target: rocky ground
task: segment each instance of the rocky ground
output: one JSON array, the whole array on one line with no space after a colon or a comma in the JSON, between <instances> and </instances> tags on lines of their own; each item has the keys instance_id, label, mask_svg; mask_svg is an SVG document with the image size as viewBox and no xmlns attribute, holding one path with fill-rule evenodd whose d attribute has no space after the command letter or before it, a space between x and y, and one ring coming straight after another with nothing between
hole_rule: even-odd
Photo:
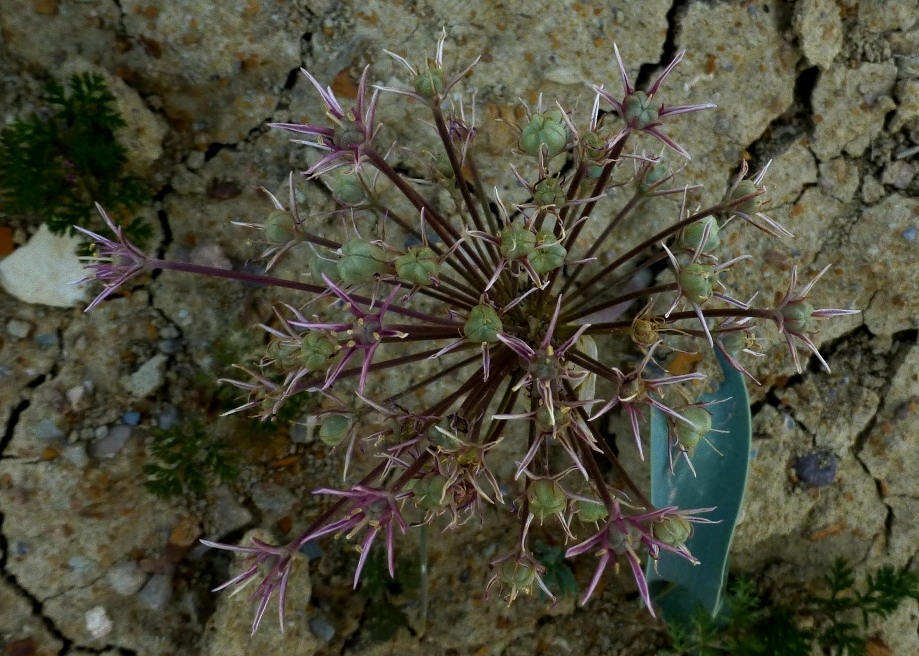
<instances>
[{"instance_id":1,"label":"rocky ground","mask_svg":"<svg viewBox=\"0 0 919 656\"><path fill-rule=\"evenodd\" d=\"M480 123L514 119L521 100L590 104L587 82L619 85L612 44L643 83L683 48L688 57L666 84L667 103L715 102L719 109L678 120L668 130L693 156L684 176L706 185L699 202L723 195L742 157L769 168L772 214L797 236L778 242L746 230L733 232L731 248L755 257L731 288L739 298L782 291L794 264L807 276L833 264L816 291L819 307L861 308L863 314L827 322L816 340L834 373L811 366L798 376L778 340L753 370L754 455L744 513L734 544L732 568L755 577L764 593L785 600L806 596L836 556L846 556L861 573L886 564L915 567L919 489L919 266L919 11L916 0L875 0L572 2L467 3L456 0L233 0L205 3L189 0L0 0L0 126L39 107L45 82L89 69L105 74L129 125L122 132L132 171L150 184L154 200L140 212L155 226L155 247L168 257L229 268L249 267L260 246L230 221L260 222L270 208L258 185L281 193L290 169L305 169L308 155L268 122L320 120L323 110L300 65L346 96L366 63L376 84L396 85L400 71L382 47L416 58L432 50L441 26L446 27L448 67L483 56L474 73ZM236 654L288 650L298 654L651 654L664 644L664 629L637 606L632 582L612 577L589 607L577 609L570 597L550 612L540 599L523 599L510 608L482 598L489 556L498 553L506 525L431 537L428 622L421 623L416 538L405 540L398 585L370 584L350 592L355 555L331 541L306 554L293 579L285 634L271 615L255 639L247 635L252 611L241 598L208 592L232 572L230 559L199 546L198 537L237 542L249 531L294 535L322 505L309 491L337 480L342 463L301 427L261 428L244 418L217 418L228 400L214 385L231 363L256 359L264 345L256 324L269 318L274 296L265 290L162 273L85 315L86 291L62 284L74 279L71 243L52 239L27 217L0 217L0 644L7 654ZM162 499L143 485L156 442L153 431L192 424L202 424L202 449L217 439L232 450L239 471L227 480L209 480L204 493ZM879 653L919 654L919 608L913 600L873 631ZM379 113L401 145L422 143L409 103L387 97ZM809 480L798 459L825 450L837 461L833 480ZM304 185L297 193L318 216L333 207L325 188ZM484 136L486 154L500 155L515 144L514 132L497 127ZM503 171L488 166L486 183L513 186ZM628 235L644 234L648 225L632 225Z\"/></svg>"}]
</instances>

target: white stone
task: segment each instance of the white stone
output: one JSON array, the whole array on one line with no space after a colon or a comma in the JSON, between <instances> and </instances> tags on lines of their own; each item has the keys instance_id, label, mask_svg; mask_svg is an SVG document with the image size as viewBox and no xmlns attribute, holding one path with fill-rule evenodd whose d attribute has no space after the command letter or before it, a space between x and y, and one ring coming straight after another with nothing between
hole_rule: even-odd
<instances>
[{"instance_id":1,"label":"white stone","mask_svg":"<svg viewBox=\"0 0 919 656\"><path fill-rule=\"evenodd\" d=\"M81 469L85 467L89 464L89 458L84 445L80 443L81 444L75 444L65 449L62 455L74 466Z\"/></svg>"},{"instance_id":2,"label":"white stone","mask_svg":"<svg viewBox=\"0 0 919 656\"><path fill-rule=\"evenodd\" d=\"M114 591L123 596L129 596L138 592L144 585L147 580L147 575L143 572L135 561L129 561L112 566L106 573L106 580Z\"/></svg>"},{"instance_id":3,"label":"white stone","mask_svg":"<svg viewBox=\"0 0 919 656\"><path fill-rule=\"evenodd\" d=\"M86 302L86 286L71 284L87 275L75 252L82 240L75 237L60 237L53 235L46 226L42 225L37 233L22 247L0 261L0 284L8 293L25 302L56 307L71 307Z\"/></svg>"},{"instance_id":4,"label":"white stone","mask_svg":"<svg viewBox=\"0 0 919 656\"><path fill-rule=\"evenodd\" d=\"M164 384L164 375L168 356L161 354L157 354L144 363L137 371L132 374L125 385L125 387L130 393L139 398L147 397L157 391Z\"/></svg>"},{"instance_id":5,"label":"white stone","mask_svg":"<svg viewBox=\"0 0 919 656\"><path fill-rule=\"evenodd\" d=\"M104 607L97 606L85 612L86 628L94 639L99 639L109 634L113 628L113 622L108 616Z\"/></svg>"},{"instance_id":6,"label":"white stone","mask_svg":"<svg viewBox=\"0 0 919 656\"><path fill-rule=\"evenodd\" d=\"M68 389L65 394L73 410L78 411L85 407L84 403L86 396L86 388L81 384Z\"/></svg>"},{"instance_id":7,"label":"white stone","mask_svg":"<svg viewBox=\"0 0 919 656\"><path fill-rule=\"evenodd\" d=\"M17 339L23 339L27 338L32 329L32 324L27 321L18 319L12 319L7 323L6 330L7 334Z\"/></svg>"}]
</instances>

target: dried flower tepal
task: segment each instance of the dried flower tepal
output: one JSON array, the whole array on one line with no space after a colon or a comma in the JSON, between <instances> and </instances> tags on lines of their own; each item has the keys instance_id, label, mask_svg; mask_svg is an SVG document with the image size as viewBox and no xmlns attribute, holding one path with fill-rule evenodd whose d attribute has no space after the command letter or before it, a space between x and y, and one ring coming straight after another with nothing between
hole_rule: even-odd
<instances>
[{"instance_id":1,"label":"dried flower tepal","mask_svg":"<svg viewBox=\"0 0 919 656\"><path fill-rule=\"evenodd\" d=\"M306 542L331 535L352 541L359 552L355 586L371 549L385 549L391 574L399 535L421 524L454 529L506 511L519 518L519 534L494 562L488 589L500 589L509 601L538 587L548 593L531 541L534 524L556 528L571 545L566 557L596 556L596 572L582 599L588 601L606 570L626 563L653 613L641 562L667 551L695 562L685 544L697 522L706 522L704 509L655 507L621 469L604 433L610 412L625 413L639 455L647 441L642 424L652 408L668 416L676 447L687 460L712 425L700 395L703 373L668 373L667 357L693 346L710 357L716 350L740 372L745 354L757 355L755 333L771 322L786 339L799 369L796 339L820 358L811 339L816 320L855 312L814 308L807 296L819 276L799 291L794 270L786 295L772 306L736 299L721 279L750 256L726 258L721 235L726 223L738 216L734 229L757 229L775 237L790 233L763 211L763 172L748 178L745 165L721 202L692 212L670 164L689 156L667 133L665 124L682 114L711 109L713 105L668 106L661 101L665 80L682 58L681 52L645 92L633 88L617 51L622 93L596 86L593 106L586 117L560 105L528 108L509 173L529 198L512 205L485 187L479 167L474 100L456 89L469 70L451 69L444 62L444 34L433 58L417 65L389 52L409 72L404 89L373 87L364 69L355 103L344 103L305 70L326 108L327 123L274 125L308 137L322 157L303 174L324 182L349 226L346 240L314 234L316 224L297 205L292 183L287 205L274 197L260 228L270 269L281 258L298 252L309 257L311 283L148 258L100 210L116 240L85 231L96 243L98 258L90 266L106 286L91 308L138 272L159 268L261 283L303 292L301 307L279 306L272 324L263 326L270 343L264 360L234 384L248 396L238 410L270 418L295 394L323 394L324 406L312 419L324 444L344 452L345 486L315 491L338 499L307 531L285 546L258 541L242 546L207 544L245 554L252 565L226 585L259 581L250 599L257 602L255 630L276 591L282 612L292 557ZM404 94L419 112L418 125L439 143L439 154L419 156L427 167L426 185L400 174L392 164L393 143L382 143L375 109L385 93ZM675 215L669 226L626 251L614 240L618 227L654 196L671 196ZM445 212L431 190L452 195L457 211ZM381 182L403 205L390 207L379 190ZM612 464L624 489L612 486L604 472ZM654 265L664 274L656 285L643 282ZM407 381L404 387L379 392L385 379ZM661 157L646 156L641 147L664 147ZM603 266L595 256L611 254Z\"/></svg>"}]
</instances>

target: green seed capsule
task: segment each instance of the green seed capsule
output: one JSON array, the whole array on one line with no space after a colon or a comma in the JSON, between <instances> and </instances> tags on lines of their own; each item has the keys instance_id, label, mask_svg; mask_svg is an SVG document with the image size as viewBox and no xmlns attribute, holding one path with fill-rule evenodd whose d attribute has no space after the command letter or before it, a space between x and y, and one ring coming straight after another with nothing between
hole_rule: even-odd
<instances>
[{"instance_id":1,"label":"green seed capsule","mask_svg":"<svg viewBox=\"0 0 919 656\"><path fill-rule=\"evenodd\" d=\"M645 128L658 120L658 106L653 100L649 99L644 91L635 91L624 99L623 105L624 119L627 124L636 129L640 130Z\"/></svg>"},{"instance_id":2,"label":"green seed capsule","mask_svg":"<svg viewBox=\"0 0 919 656\"><path fill-rule=\"evenodd\" d=\"M546 207L550 206L561 207L566 201L566 195L558 179L553 177L549 177L535 184L533 197L534 203L541 207Z\"/></svg>"},{"instance_id":3,"label":"green seed capsule","mask_svg":"<svg viewBox=\"0 0 919 656\"><path fill-rule=\"evenodd\" d=\"M329 415L325 420L320 428L319 435L322 442L329 447L335 447L342 443L349 433L351 426L351 422L350 418L344 415Z\"/></svg>"},{"instance_id":4,"label":"green seed capsule","mask_svg":"<svg viewBox=\"0 0 919 656\"><path fill-rule=\"evenodd\" d=\"M541 522L553 515L564 512L567 505L567 498L561 486L555 480L539 479L531 483L527 491L530 512Z\"/></svg>"},{"instance_id":5,"label":"green seed capsule","mask_svg":"<svg viewBox=\"0 0 919 656\"><path fill-rule=\"evenodd\" d=\"M662 162L659 162L649 168L639 183L639 190L643 193L647 193L655 188L655 186L667 178L670 174L670 170L668 166Z\"/></svg>"},{"instance_id":6,"label":"green seed capsule","mask_svg":"<svg viewBox=\"0 0 919 656\"><path fill-rule=\"evenodd\" d=\"M494 308L488 305L483 305L474 306L470 311L469 317L464 327L464 333L469 340L474 343L492 343L498 341L497 335L501 332L503 325L500 318Z\"/></svg>"},{"instance_id":7,"label":"green seed capsule","mask_svg":"<svg viewBox=\"0 0 919 656\"><path fill-rule=\"evenodd\" d=\"M561 113L558 109L541 114L537 113L532 116L529 123L522 130L520 140L520 147L523 152L535 157L543 150L550 159L564 151L568 142L568 130Z\"/></svg>"},{"instance_id":8,"label":"green seed capsule","mask_svg":"<svg viewBox=\"0 0 919 656\"><path fill-rule=\"evenodd\" d=\"M412 80L412 84L416 92L424 98L430 100L443 94L446 84L444 71L439 68L431 68L427 67Z\"/></svg>"},{"instance_id":9,"label":"green seed capsule","mask_svg":"<svg viewBox=\"0 0 919 656\"><path fill-rule=\"evenodd\" d=\"M619 401L636 404L644 402L647 397L647 386L639 376L622 382L619 389L618 393Z\"/></svg>"},{"instance_id":10,"label":"green seed capsule","mask_svg":"<svg viewBox=\"0 0 919 656\"><path fill-rule=\"evenodd\" d=\"M300 349L299 361L302 366L311 371L315 371L323 369L328 365L328 361L335 352L335 344L332 339L320 332L309 332L303 339Z\"/></svg>"},{"instance_id":11,"label":"green seed capsule","mask_svg":"<svg viewBox=\"0 0 919 656\"><path fill-rule=\"evenodd\" d=\"M360 204L366 200L366 190L358 174L352 169L346 170L336 170L328 175L327 183L336 201L346 205L352 206Z\"/></svg>"},{"instance_id":12,"label":"green seed capsule","mask_svg":"<svg viewBox=\"0 0 919 656\"><path fill-rule=\"evenodd\" d=\"M686 227L682 232L680 238L680 244L683 249L687 251L695 252L701 242L706 226L710 226L708 237L701 251L704 253L710 253L720 246L720 230L717 221L714 217L707 217Z\"/></svg>"},{"instance_id":13,"label":"green seed capsule","mask_svg":"<svg viewBox=\"0 0 919 656\"><path fill-rule=\"evenodd\" d=\"M438 256L433 250L425 246L414 246L409 248L407 253L396 259L395 264L396 272L399 277L416 285L423 286L432 284L432 280L437 278L440 265Z\"/></svg>"},{"instance_id":14,"label":"green seed capsule","mask_svg":"<svg viewBox=\"0 0 919 656\"><path fill-rule=\"evenodd\" d=\"M812 315L814 311L813 305L805 300L794 302L781 309L781 312L784 318L784 325L785 329L795 333L799 333L803 334L812 330Z\"/></svg>"},{"instance_id":15,"label":"green seed capsule","mask_svg":"<svg viewBox=\"0 0 919 656\"><path fill-rule=\"evenodd\" d=\"M692 534L692 526L686 519L678 515L671 515L663 518L652 525L652 534L654 538L667 545L677 548L683 546Z\"/></svg>"},{"instance_id":16,"label":"green seed capsule","mask_svg":"<svg viewBox=\"0 0 919 656\"><path fill-rule=\"evenodd\" d=\"M517 259L525 257L533 251L536 245L537 236L521 224L517 223L509 223L501 232L499 250L501 255L509 259Z\"/></svg>"},{"instance_id":17,"label":"green seed capsule","mask_svg":"<svg viewBox=\"0 0 919 656\"><path fill-rule=\"evenodd\" d=\"M603 503L599 502L589 502L582 500L576 500L576 506L578 518L585 523L596 523L605 520L608 515L608 511Z\"/></svg>"},{"instance_id":18,"label":"green seed capsule","mask_svg":"<svg viewBox=\"0 0 919 656\"><path fill-rule=\"evenodd\" d=\"M552 422L554 414L554 430L558 431L567 427L570 423L570 409L556 407L552 413L547 405L542 405L537 409L535 421L540 432L545 433L553 433L553 424Z\"/></svg>"},{"instance_id":19,"label":"green seed capsule","mask_svg":"<svg viewBox=\"0 0 919 656\"><path fill-rule=\"evenodd\" d=\"M504 583L512 587L512 589L525 591L530 589L536 577L537 573L535 569L525 564L512 559L509 559L502 564L501 569L501 578Z\"/></svg>"},{"instance_id":20,"label":"green seed capsule","mask_svg":"<svg viewBox=\"0 0 919 656\"><path fill-rule=\"evenodd\" d=\"M586 151L588 158L597 159L603 156L607 148L609 141L609 136L593 132L588 132L582 136L582 144Z\"/></svg>"},{"instance_id":21,"label":"green seed capsule","mask_svg":"<svg viewBox=\"0 0 919 656\"><path fill-rule=\"evenodd\" d=\"M281 366L285 368L295 366L296 362L297 345L277 340L270 342L267 352L267 356Z\"/></svg>"},{"instance_id":22,"label":"green seed capsule","mask_svg":"<svg viewBox=\"0 0 919 656\"><path fill-rule=\"evenodd\" d=\"M712 296L713 292L712 280L715 274L713 266L699 263L690 263L681 269L679 273L679 284L684 296L692 302L698 304L704 303Z\"/></svg>"},{"instance_id":23,"label":"green seed capsule","mask_svg":"<svg viewBox=\"0 0 919 656\"><path fill-rule=\"evenodd\" d=\"M447 482L447 478L438 474L430 474L417 480L413 488L414 497L416 506L426 511L433 511L442 508L447 505L448 500L444 498L444 494Z\"/></svg>"},{"instance_id":24,"label":"green seed capsule","mask_svg":"<svg viewBox=\"0 0 919 656\"><path fill-rule=\"evenodd\" d=\"M344 149L355 149L366 142L366 135L363 129L359 126L355 120L349 120L347 115L344 121L336 128L332 137L333 143L338 147Z\"/></svg>"},{"instance_id":25,"label":"green seed capsule","mask_svg":"<svg viewBox=\"0 0 919 656\"><path fill-rule=\"evenodd\" d=\"M675 431L680 447L692 457L695 449L705 435L711 431L712 425L711 415L705 408L698 406L688 406L679 411L687 419L693 422L694 426L679 420L675 421Z\"/></svg>"},{"instance_id":26,"label":"green seed capsule","mask_svg":"<svg viewBox=\"0 0 919 656\"><path fill-rule=\"evenodd\" d=\"M731 355L736 357L745 346L746 348L748 339L744 331L739 331L721 333L719 340L724 349Z\"/></svg>"},{"instance_id":27,"label":"green seed capsule","mask_svg":"<svg viewBox=\"0 0 919 656\"><path fill-rule=\"evenodd\" d=\"M295 226L293 218L289 212L285 210L274 210L267 217L263 225L264 237L269 241L276 244L285 244L295 237Z\"/></svg>"},{"instance_id":28,"label":"green seed capsule","mask_svg":"<svg viewBox=\"0 0 919 656\"><path fill-rule=\"evenodd\" d=\"M752 180L746 179L739 183L731 194L731 200L735 200L755 193L760 189ZM749 214L756 212L760 204L760 196L755 196L736 206L735 209L741 212Z\"/></svg>"},{"instance_id":29,"label":"green seed capsule","mask_svg":"<svg viewBox=\"0 0 919 656\"><path fill-rule=\"evenodd\" d=\"M372 281L376 275L382 274L386 268L386 255L384 250L375 244L359 238L355 238L344 244L341 249L341 258L338 263L338 272L342 281L350 285L363 283Z\"/></svg>"},{"instance_id":30,"label":"green seed capsule","mask_svg":"<svg viewBox=\"0 0 919 656\"><path fill-rule=\"evenodd\" d=\"M331 280L336 283L341 280L339 273L338 265L339 255L330 252L326 252L321 255L313 251L309 258L309 268L312 281L317 284L324 284L323 273Z\"/></svg>"},{"instance_id":31,"label":"green seed capsule","mask_svg":"<svg viewBox=\"0 0 919 656\"><path fill-rule=\"evenodd\" d=\"M564 248L551 230L541 230L537 235L537 248L526 257L531 266L536 273L546 273L562 266L568 251Z\"/></svg>"}]
</instances>

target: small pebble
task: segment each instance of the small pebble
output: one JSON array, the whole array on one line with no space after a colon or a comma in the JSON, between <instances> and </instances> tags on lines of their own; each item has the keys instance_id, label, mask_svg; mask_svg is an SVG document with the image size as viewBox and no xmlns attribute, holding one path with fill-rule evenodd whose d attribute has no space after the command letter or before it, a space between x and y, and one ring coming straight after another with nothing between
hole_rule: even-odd
<instances>
[{"instance_id":1,"label":"small pebble","mask_svg":"<svg viewBox=\"0 0 919 656\"><path fill-rule=\"evenodd\" d=\"M818 488L826 487L834 482L837 471L838 458L829 451L816 451L800 457L795 464L795 472L802 483L808 486Z\"/></svg>"},{"instance_id":2,"label":"small pebble","mask_svg":"<svg viewBox=\"0 0 919 656\"><path fill-rule=\"evenodd\" d=\"M311 432L308 426L304 423L297 422L292 424L290 427L290 437L292 442L296 444L303 444L311 442L310 435Z\"/></svg>"},{"instance_id":3,"label":"small pebble","mask_svg":"<svg viewBox=\"0 0 919 656\"><path fill-rule=\"evenodd\" d=\"M178 339L163 339L158 341L157 347L160 352L166 355L174 355L180 352L182 348L182 340Z\"/></svg>"},{"instance_id":4,"label":"small pebble","mask_svg":"<svg viewBox=\"0 0 919 656\"><path fill-rule=\"evenodd\" d=\"M212 528L212 533L209 538L219 540L233 532L237 531L250 525L254 519L251 512L237 501L235 495L225 486L218 486L214 492L214 502L210 515L210 524Z\"/></svg>"},{"instance_id":5,"label":"small pebble","mask_svg":"<svg viewBox=\"0 0 919 656\"><path fill-rule=\"evenodd\" d=\"M163 354L156 354L142 365L139 369L132 374L125 385L126 390L136 397L143 398L151 395L157 391L165 382L165 371L168 358Z\"/></svg>"},{"instance_id":6,"label":"small pebble","mask_svg":"<svg viewBox=\"0 0 919 656\"><path fill-rule=\"evenodd\" d=\"M266 515L273 518L278 518L288 513L296 501L296 497L284 487L271 482L257 482L249 491L251 499L258 508Z\"/></svg>"},{"instance_id":7,"label":"small pebble","mask_svg":"<svg viewBox=\"0 0 919 656\"><path fill-rule=\"evenodd\" d=\"M131 426L119 425L112 428L106 437L93 441L90 447L90 454L96 458L110 458L115 456L124 447L131 435Z\"/></svg>"},{"instance_id":8,"label":"small pebble","mask_svg":"<svg viewBox=\"0 0 919 656\"><path fill-rule=\"evenodd\" d=\"M66 395L71 407L75 411L79 411L85 408L86 392L86 388L81 384L67 390Z\"/></svg>"},{"instance_id":9,"label":"small pebble","mask_svg":"<svg viewBox=\"0 0 919 656\"><path fill-rule=\"evenodd\" d=\"M917 233L917 228L914 226L910 226L905 230L903 231L902 236L905 239L910 242L916 241Z\"/></svg>"},{"instance_id":10,"label":"small pebble","mask_svg":"<svg viewBox=\"0 0 919 656\"><path fill-rule=\"evenodd\" d=\"M919 396L912 396L912 397L898 406L894 413L895 420L902 421L908 418L910 414L919 404Z\"/></svg>"},{"instance_id":11,"label":"small pebble","mask_svg":"<svg viewBox=\"0 0 919 656\"><path fill-rule=\"evenodd\" d=\"M69 559L67 565L69 570L83 574L90 572L94 569L94 563L85 557L76 556Z\"/></svg>"},{"instance_id":12,"label":"small pebble","mask_svg":"<svg viewBox=\"0 0 919 656\"><path fill-rule=\"evenodd\" d=\"M113 622L108 616L104 607L97 606L85 612L85 621L86 629L94 639L99 639L109 634L113 628Z\"/></svg>"},{"instance_id":13,"label":"small pebble","mask_svg":"<svg viewBox=\"0 0 919 656\"><path fill-rule=\"evenodd\" d=\"M186 164L190 170L199 170L205 163L205 153L202 151L195 150L190 153L186 159Z\"/></svg>"},{"instance_id":14,"label":"small pebble","mask_svg":"<svg viewBox=\"0 0 919 656\"><path fill-rule=\"evenodd\" d=\"M123 423L129 426L136 426L139 424L141 417L141 413L134 411L128 411L123 413L121 418Z\"/></svg>"},{"instance_id":15,"label":"small pebble","mask_svg":"<svg viewBox=\"0 0 919 656\"><path fill-rule=\"evenodd\" d=\"M189 256L190 260L193 264L227 270L231 270L233 267L231 260L226 256L220 245L212 241L208 241L194 247L191 251Z\"/></svg>"},{"instance_id":16,"label":"small pebble","mask_svg":"<svg viewBox=\"0 0 919 656\"><path fill-rule=\"evenodd\" d=\"M119 594L123 596L129 596L138 592L143 586L147 579L147 574L143 572L135 561L130 561L122 563L116 564L106 572L106 579L112 589Z\"/></svg>"},{"instance_id":17,"label":"small pebble","mask_svg":"<svg viewBox=\"0 0 919 656\"><path fill-rule=\"evenodd\" d=\"M163 610L167 605L172 595L171 574L154 574L145 584L138 594L138 599L154 610Z\"/></svg>"},{"instance_id":18,"label":"small pebble","mask_svg":"<svg viewBox=\"0 0 919 656\"><path fill-rule=\"evenodd\" d=\"M176 339L181 336L181 332L175 325L171 324L167 324L157 331L159 335L162 339Z\"/></svg>"},{"instance_id":19,"label":"small pebble","mask_svg":"<svg viewBox=\"0 0 919 656\"><path fill-rule=\"evenodd\" d=\"M94 437L97 439L101 439L107 436L109 431L109 427L104 425L96 428L94 432Z\"/></svg>"},{"instance_id":20,"label":"small pebble","mask_svg":"<svg viewBox=\"0 0 919 656\"><path fill-rule=\"evenodd\" d=\"M335 630L323 617L315 617L310 620L308 625L310 631L315 637L324 642L329 642L335 637Z\"/></svg>"},{"instance_id":21,"label":"small pebble","mask_svg":"<svg viewBox=\"0 0 919 656\"><path fill-rule=\"evenodd\" d=\"M34 437L44 440L54 440L63 438L65 435L64 431L60 429L52 419L46 418L37 424L33 433Z\"/></svg>"},{"instance_id":22,"label":"small pebble","mask_svg":"<svg viewBox=\"0 0 919 656\"><path fill-rule=\"evenodd\" d=\"M65 449L62 454L64 458L76 467L81 469L85 467L89 464L89 458L86 452L85 446L81 443L77 443Z\"/></svg>"},{"instance_id":23,"label":"small pebble","mask_svg":"<svg viewBox=\"0 0 919 656\"><path fill-rule=\"evenodd\" d=\"M171 528L168 544L179 547L186 548L190 547L195 544L201 533L200 523L194 518L190 516L181 519Z\"/></svg>"},{"instance_id":24,"label":"small pebble","mask_svg":"<svg viewBox=\"0 0 919 656\"><path fill-rule=\"evenodd\" d=\"M7 334L17 339L23 339L27 338L32 329L32 324L27 321L19 319L12 319L7 322L6 329Z\"/></svg>"},{"instance_id":25,"label":"small pebble","mask_svg":"<svg viewBox=\"0 0 919 656\"><path fill-rule=\"evenodd\" d=\"M164 430L167 430L177 425L181 422L181 412L175 405L166 405L159 413L157 416L157 423L159 427Z\"/></svg>"},{"instance_id":26,"label":"small pebble","mask_svg":"<svg viewBox=\"0 0 919 656\"><path fill-rule=\"evenodd\" d=\"M50 333L45 333L38 335L34 338L35 343L40 347L47 348L58 346L59 340L57 333L52 332Z\"/></svg>"}]
</instances>

